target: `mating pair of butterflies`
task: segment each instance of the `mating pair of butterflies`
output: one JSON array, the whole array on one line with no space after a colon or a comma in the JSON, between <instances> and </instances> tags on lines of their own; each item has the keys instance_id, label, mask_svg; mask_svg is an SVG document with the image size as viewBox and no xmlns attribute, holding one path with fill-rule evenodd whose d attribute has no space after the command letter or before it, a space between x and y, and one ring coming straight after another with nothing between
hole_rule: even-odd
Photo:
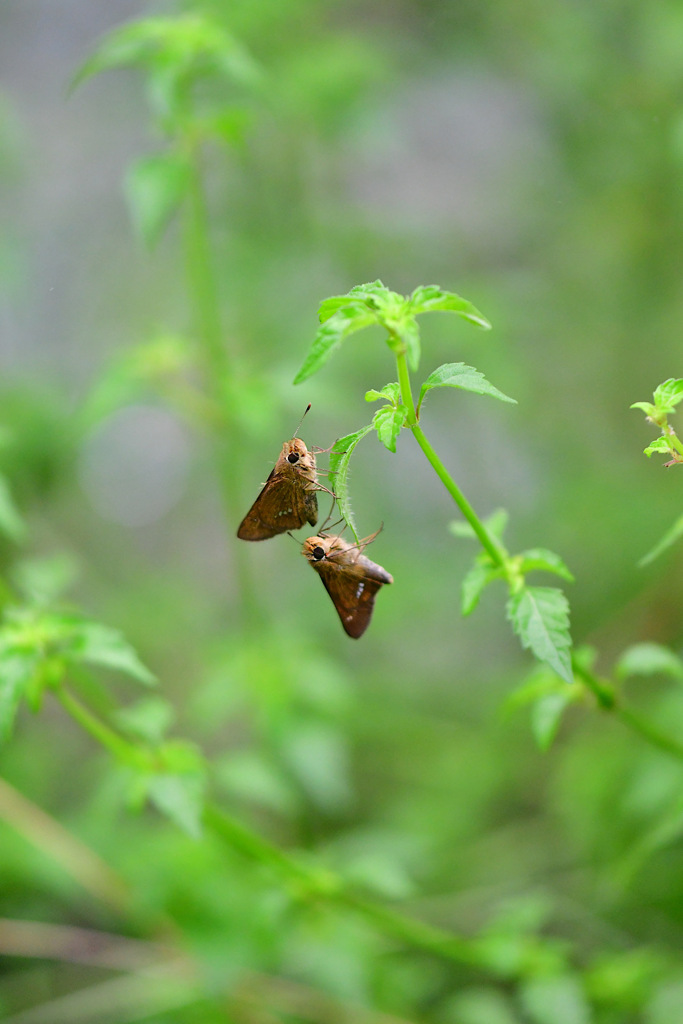
<instances>
[{"instance_id":1,"label":"mating pair of butterflies","mask_svg":"<svg viewBox=\"0 0 683 1024\"><path fill-rule=\"evenodd\" d=\"M296 437L284 443L281 453L262 490L238 529L238 539L260 541L302 526L306 522L315 527L318 517L317 490L326 490L317 481L315 454L309 450L303 441ZM333 603L347 635L358 639L365 631L370 622L376 593L382 586L394 582L391 575L363 554L363 549L374 539L376 533L355 544L348 543L339 536L321 533L304 541L302 553L319 575Z\"/></svg>"}]
</instances>

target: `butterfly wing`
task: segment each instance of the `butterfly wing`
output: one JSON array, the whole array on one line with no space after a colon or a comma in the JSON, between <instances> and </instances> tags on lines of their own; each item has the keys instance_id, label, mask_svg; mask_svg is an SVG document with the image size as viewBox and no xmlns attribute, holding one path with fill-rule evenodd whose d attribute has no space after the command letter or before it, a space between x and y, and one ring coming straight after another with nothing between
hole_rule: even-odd
<instances>
[{"instance_id":1,"label":"butterfly wing","mask_svg":"<svg viewBox=\"0 0 683 1024\"><path fill-rule=\"evenodd\" d=\"M369 573L363 563L368 560L359 555L353 564L346 564L330 558L311 563L318 573L336 609L345 631L351 638L359 638L366 631L371 619L376 593L386 583L392 581L390 576L382 570L384 578L380 579ZM382 569L371 562L371 566Z\"/></svg>"},{"instance_id":2,"label":"butterfly wing","mask_svg":"<svg viewBox=\"0 0 683 1024\"><path fill-rule=\"evenodd\" d=\"M300 527L307 521L313 525L317 522L317 498L314 492L305 489L301 480L294 472L282 473L276 466L269 476L263 488L249 511L241 523L237 533L238 538L251 541L260 541Z\"/></svg>"}]
</instances>

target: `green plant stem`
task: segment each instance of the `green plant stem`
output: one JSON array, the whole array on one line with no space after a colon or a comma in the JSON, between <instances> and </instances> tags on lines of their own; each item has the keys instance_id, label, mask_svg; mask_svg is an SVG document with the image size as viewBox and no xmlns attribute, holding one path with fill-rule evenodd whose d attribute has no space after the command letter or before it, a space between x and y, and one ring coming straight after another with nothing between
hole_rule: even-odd
<instances>
[{"instance_id":1,"label":"green plant stem","mask_svg":"<svg viewBox=\"0 0 683 1024\"><path fill-rule=\"evenodd\" d=\"M387 908L352 891L342 878L326 868L306 863L283 851L212 802L206 802L203 823L219 838L251 860L265 866L294 887L303 898L314 899L346 907L359 914L383 933L416 947L460 962L473 963L476 959L472 944L448 932ZM58 695L62 705L89 734L116 756L130 764L134 759L145 767L150 762L147 753L121 737L101 721L67 690L61 690Z\"/></svg>"},{"instance_id":2,"label":"green plant stem","mask_svg":"<svg viewBox=\"0 0 683 1024\"><path fill-rule=\"evenodd\" d=\"M79 725L93 738L123 763L145 769L149 767L150 761L146 753L122 737L98 718L77 698L65 688L61 687L57 692L57 697L64 708Z\"/></svg>"},{"instance_id":3,"label":"green plant stem","mask_svg":"<svg viewBox=\"0 0 683 1024\"><path fill-rule=\"evenodd\" d=\"M249 858L266 866L295 887L303 898L319 900L345 907L360 915L380 932L406 944L461 963L479 964L480 960L474 944L447 931L391 909L357 893L347 886L342 878L329 870L298 861L247 828L220 808L209 803L205 812L205 823L215 834Z\"/></svg>"},{"instance_id":4,"label":"green plant stem","mask_svg":"<svg viewBox=\"0 0 683 1024\"><path fill-rule=\"evenodd\" d=\"M639 713L629 707L622 704L616 704L613 710L615 716L630 729L653 746L683 762L683 745L676 740L659 730L658 727L641 717Z\"/></svg>"},{"instance_id":5,"label":"green plant stem","mask_svg":"<svg viewBox=\"0 0 683 1024\"><path fill-rule=\"evenodd\" d=\"M397 354L397 364L402 400L408 411L407 422L417 442L439 478L472 528L475 534L495 565L505 570L506 565L505 558L494 543L471 505L450 475L424 433L417 418L408 369L405 354Z\"/></svg>"},{"instance_id":6,"label":"green plant stem","mask_svg":"<svg viewBox=\"0 0 683 1024\"><path fill-rule=\"evenodd\" d=\"M239 437L239 424L228 404L229 385L233 372L233 364L222 332L219 295L212 260L208 212L202 177L199 143L194 142L190 149L191 170L185 230L185 244L188 286L196 330L204 365L204 380L208 398L218 414L210 423L228 530L232 536L242 516L238 483L243 477L241 470L241 445ZM247 626L259 620L260 611L244 544L233 544L231 551L234 561L234 573L237 583L238 604L237 612Z\"/></svg>"},{"instance_id":7,"label":"green plant stem","mask_svg":"<svg viewBox=\"0 0 683 1024\"><path fill-rule=\"evenodd\" d=\"M630 707L620 698L612 684L600 679L572 658L572 665L575 675L594 695L600 707L613 715L627 727L651 745L683 762L683 744L661 730Z\"/></svg>"},{"instance_id":8,"label":"green plant stem","mask_svg":"<svg viewBox=\"0 0 683 1024\"><path fill-rule=\"evenodd\" d=\"M57 821L19 792L4 779L0 779L0 818L14 829L43 854L59 864L62 869L97 900L114 910L118 914L128 918L135 913L135 905L132 894L123 879L95 853L70 833Z\"/></svg>"},{"instance_id":9,"label":"green plant stem","mask_svg":"<svg viewBox=\"0 0 683 1024\"><path fill-rule=\"evenodd\" d=\"M575 677L581 680L586 687L593 693L599 706L604 710L612 711L615 708L617 699L615 689L611 684L600 679L581 664L576 657L572 657L572 667Z\"/></svg>"}]
</instances>

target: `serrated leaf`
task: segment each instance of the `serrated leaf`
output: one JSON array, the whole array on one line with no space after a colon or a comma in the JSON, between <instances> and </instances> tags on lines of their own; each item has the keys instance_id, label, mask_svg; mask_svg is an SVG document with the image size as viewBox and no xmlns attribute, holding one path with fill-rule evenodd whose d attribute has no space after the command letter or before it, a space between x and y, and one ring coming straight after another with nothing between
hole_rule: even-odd
<instances>
[{"instance_id":1,"label":"serrated leaf","mask_svg":"<svg viewBox=\"0 0 683 1024\"><path fill-rule=\"evenodd\" d=\"M154 675L143 665L134 649L119 631L98 623L67 616L59 618L53 617L54 622L62 621L64 625L63 641L60 647L60 653L68 660L99 665L120 671L146 685L153 685L156 681Z\"/></svg>"},{"instance_id":2,"label":"serrated leaf","mask_svg":"<svg viewBox=\"0 0 683 1024\"><path fill-rule=\"evenodd\" d=\"M384 399L395 405L399 403L400 397L400 385L396 382L386 384L380 391L372 389L366 392L365 399L367 402L371 402Z\"/></svg>"},{"instance_id":3,"label":"serrated leaf","mask_svg":"<svg viewBox=\"0 0 683 1024\"><path fill-rule=\"evenodd\" d=\"M371 424L355 432L337 440L330 451L329 464L329 476L331 487L335 493L340 513L357 541L359 539L351 507L348 489L348 477L350 460L353 452L359 441L374 429Z\"/></svg>"},{"instance_id":4,"label":"serrated leaf","mask_svg":"<svg viewBox=\"0 0 683 1024\"><path fill-rule=\"evenodd\" d=\"M679 679L683 679L683 662L673 651L659 644L644 642L629 647L621 656L615 666L615 675L621 679L636 675L644 675L663 674Z\"/></svg>"},{"instance_id":5,"label":"serrated leaf","mask_svg":"<svg viewBox=\"0 0 683 1024\"><path fill-rule=\"evenodd\" d=\"M463 363L450 363L441 365L424 381L421 388L418 403L418 413L426 395L431 389L441 387L449 387L458 388L483 395L487 395L509 403L517 404L515 400L506 395L493 386L480 371Z\"/></svg>"},{"instance_id":6,"label":"serrated leaf","mask_svg":"<svg viewBox=\"0 0 683 1024\"><path fill-rule=\"evenodd\" d=\"M683 400L683 379L670 378L658 386L655 390L653 396L657 407L663 411L673 411L676 405Z\"/></svg>"},{"instance_id":7,"label":"serrated leaf","mask_svg":"<svg viewBox=\"0 0 683 1024\"><path fill-rule=\"evenodd\" d=\"M40 661L39 655L35 651L17 652L3 651L0 655L0 742L6 741L11 733L19 704L31 685Z\"/></svg>"},{"instance_id":8,"label":"serrated leaf","mask_svg":"<svg viewBox=\"0 0 683 1024\"><path fill-rule=\"evenodd\" d=\"M406 420L407 410L404 405L386 406L380 409L375 413L372 423L376 430L380 441L392 453L396 453L396 440Z\"/></svg>"},{"instance_id":9,"label":"serrated leaf","mask_svg":"<svg viewBox=\"0 0 683 1024\"><path fill-rule=\"evenodd\" d=\"M309 378L325 364L342 341L357 331L377 322L377 315L360 302L342 307L321 325L301 367L295 377L293 383L298 384Z\"/></svg>"},{"instance_id":10,"label":"serrated leaf","mask_svg":"<svg viewBox=\"0 0 683 1024\"><path fill-rule=\"evenodd\" d=\"M670 547L683 535L683 514L674 523L653 548L640 559L638 566L643 567L649 564Z\"/></svg>"},{"instance_id":11,"label":"serrated leaf","mask_svg":"<svg viewBox=\"0 0 683 1024\"><path fill-rule=\"evenodd\" d=\"M463 616L468 616L475 609L486 586L502 575L502 570L494 566L477 561L470 569L462 580L461 589L461 610Z\"/></svg>"},{"instance_id":12,"label":"serrated leaf","mask_svg":"<svg viewBox=\"0 0 683 1024\"><path fill-rule=\"evenodd\" d=\"M571 662L571 638L569 632L569 606L565 595L558 589L554 588L526 586L508 598L507 615L524 648L531 650L535 657L549 665L558 675L569 683L573 681Z\"/></svg>"},{"instance_id":13,"label":"serrated leaf","mask_svg":"<svg viewBox=\"0 0 683 1024\"><path fill-rule=\"evenodd\" d=\"M4 474L0 474L0 532L6 537L16 543L22 543L26 537L26 526L20 512L13 499L9 483Z\"/></svg>"},{"instance_id":14,"label":"serrated leaf","mask_svg":"<svg viewBox=\"0 0 683 1024\"><path fill-rule=\"evenodd\" d=\"M631 404L630 409L638 409L644 411L647 416L652 419L654 418L657 411L656 407L652 403L646 402L637 402Z\"/></svg>"},{"instance_id":15,"label":"serrated leaf","mask_svg":"<svg viewBox=\"0 0 683 1024\"><path fill-rule=\"evenodd\" d=\"M409 299L411 309L414 314L433 311L453 311L465 319L484 329L491 329L491 324L469 301L454 293L442 290L439 286L432 285L428 286L421 286L415 289Z\"/></svg>"},{"instance_id":16,"label":"serrated leaf","mask_svg":"<svg viewBox=\"0 0 683 1024\"><path fill-rule=\"evenodd\" d=\"M533 705L531 711L531 726L534 737L540 749L545 751L549 749L558 731L562 716L567 707L572 703L575 698L570 688L565 686L565 691L547 694L539 698Z\"/></svg>"},{"instance_id":17,"label":"serrated leaf","mask_svg":"<svg viewBox=\"0 0 683 1024\"><path fill-rule=\"evenodd\" d=\"M130 167L125 180L125 191L132 220L137 233L151 250L158 241L171 218L178 208L187 192L190 181L190 168L187 158L182 154L171 151L139 159Z\"/></svg>"},{"instance_id":18,"label":"serrated leaf","mask_svg":"<svg viewBox=\"0 0 683 1024\"><path fill-rule=\"evenodd\" d=\"M664 436L660 436L652 441L644 450L644 454L649 457L655 453L660 453L669 454L672 450L668 441Z\"/></svg>"},{"instance_id":19,"label":"serrated leaf","mask_svg":"<svg viewBox=\"0 0 683 1024\"><path fill-rule=\"evenodd\" d=\"M525 574L537 570L551 572L573 583L574 577L560 556L548 549L540 548L526 549L521 555L520 571Z\"/></svg>"}]
</instances>

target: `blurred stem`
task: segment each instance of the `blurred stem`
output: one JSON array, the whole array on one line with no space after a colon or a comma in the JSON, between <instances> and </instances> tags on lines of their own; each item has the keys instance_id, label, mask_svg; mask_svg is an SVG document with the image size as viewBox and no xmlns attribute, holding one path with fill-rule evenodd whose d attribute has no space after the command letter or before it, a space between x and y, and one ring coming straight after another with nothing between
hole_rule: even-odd
<instances>
[{"instance_id":1,"label":"blurred stem","mask_svg":"<svg viewBox=\"0 0 683 1024\"><path fill-rule=\"evenodd\" d=\"M655 747L683 762L683 745L673 738L662 732L654 725L635 711L621 704L616 704L613 709L615 716L630 729Z\"/></svg>"},{"instance_id":2,"label":"blurred stem","mask_svg":"<svg viewBox=\"0 0 683 1024\"><path fill-rule=\"evenodd\" d=\"M611 713L628 728L651 745L677 759L683 761L683 744L667 734L624 703L620 698L615 687L611 682L599 679L595 674L581 665L573 657L572 666L576 677L592 692L601 708Z\"/></svg>"},{"instance_id":3,"label":"blurred stem","mask_svg":"<svg viewBox=\"0 0 683 1024\"><path fill-rule=\"evenodd\" d=\"M96 899L126 918L137 915L132 895L123 879L95 853L71 834L57 821L20 793L5 780L0 779L0 817L42 853L58 863L63 870Z\"/></svg>"},{"instance_id":4,"label":"blurred stem","mask_svg":"<svg viewBox=\"0 0 683 1024\"><path fill-rule=\"evenodd\" d=\"M399 353L396 358L402 401L407 409L407 422L416 440L441 481L472 528L477 537L495 565L505 570L506 564L504 556L492 540L481 521L465 496L455 483L431 445L419 424L416 412L405 354Z\"/></svg>"},{"instance_id":5,"label":"blurred stem","mask_svg":"<svg viewBox=\"0 0 683 1024\"><path fill-rule=\"evenodd\" d=\"M65 688L61 687L57 692L58 700L75 721L99 743L107 749L119 760L126 764L142 769L149 768L149 759L144 752L133 744L119 736L116 732L94 715L87 707Z\"/></svg>"},{"instance_id":6,"label":"blurred stem","mask_svg":"<svg viewBox=\"0 0 683 1024\"><path fill-rule=\"evenodd\" d=\"M219 296L211 250L208 211L202 174L200 145L197 140L190 143L190 179L185 230L185 245L188 285L193 318L204 365L204 378L207 396L218 411L218 416L210 423L228 530L232 536L241 518L237 481L242 480L238 425L232 409L228 407L228 396L233 370L222 328ZM253 623L260 615L244 544L233 544L231 549L237 583L239 612L245 624Z\"/></svg>"}]
</instances>

